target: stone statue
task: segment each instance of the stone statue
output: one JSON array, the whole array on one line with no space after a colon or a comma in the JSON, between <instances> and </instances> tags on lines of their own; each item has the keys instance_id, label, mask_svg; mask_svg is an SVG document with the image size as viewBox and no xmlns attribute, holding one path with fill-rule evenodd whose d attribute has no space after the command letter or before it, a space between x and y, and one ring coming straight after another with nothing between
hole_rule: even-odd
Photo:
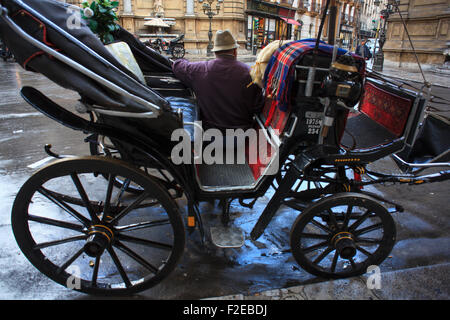
<instances>
[{"instance_id":1,"label":"stone statue","mask_svg":"<svg viewBox=\"0 0 450 320\"><path fill-rule=\"evenodd\" d=\"M154 16L159 18L164 17L164 7L163 0L156 0L154 1L154 5L153 12Z\"/></svg>"}]
</instances>

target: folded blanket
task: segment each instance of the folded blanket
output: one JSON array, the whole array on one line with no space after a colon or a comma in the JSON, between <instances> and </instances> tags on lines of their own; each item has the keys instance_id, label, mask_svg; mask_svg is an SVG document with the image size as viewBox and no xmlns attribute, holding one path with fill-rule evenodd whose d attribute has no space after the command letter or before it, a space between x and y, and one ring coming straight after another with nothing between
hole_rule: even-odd
<instances>
[{"instance_id":1,"label":"folded blanket","mask_svg":"<svg viewBox=\"0 0 450 320\"><path fill-rule=\"evenodd\" d=\"M264 83L266 90L266 95L271 96L276 101L279 108L283 111L285 111L289 102L290 92L292 83L291 80L294 73L296 63L303 55L314 49L315 43L312 39L308 39L291 42L280 47L272 56L265 70ZM332 54L333 47L322 42L319 46L319 51L324 52L328 54ZM338 54L346 54L345 50L340 49Z\"/></svg>"},{"instance_id":2,"label":"folded blanket","mask_svg":"<svg viewBox=\"0 0 450 320\"><path fill-rule=\"evenodd\" d=\"M274 52L283 45L292 41L282 40L275 40L261 50L258 54L255 63L251 68L250 74L252 78L252 82L263 88L263 83L265 71L270 60Z\"/></svg>"}]
</instances>

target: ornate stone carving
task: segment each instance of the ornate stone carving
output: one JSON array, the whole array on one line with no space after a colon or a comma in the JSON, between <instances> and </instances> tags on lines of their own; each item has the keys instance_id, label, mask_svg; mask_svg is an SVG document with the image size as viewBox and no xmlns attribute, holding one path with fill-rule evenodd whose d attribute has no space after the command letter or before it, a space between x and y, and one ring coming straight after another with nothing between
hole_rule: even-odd
<instances>
[{"instance_id":1,"label":"ornate stone carving","mask_svg":"<svg viewBox=\"0 0 450 320\"><path fill-rule=\"evenodd\" d=\"M155 17L162 18L164 17L164 5L163 0L155 0L154 3L153 14Z\"/></svg>"}]
</instances>

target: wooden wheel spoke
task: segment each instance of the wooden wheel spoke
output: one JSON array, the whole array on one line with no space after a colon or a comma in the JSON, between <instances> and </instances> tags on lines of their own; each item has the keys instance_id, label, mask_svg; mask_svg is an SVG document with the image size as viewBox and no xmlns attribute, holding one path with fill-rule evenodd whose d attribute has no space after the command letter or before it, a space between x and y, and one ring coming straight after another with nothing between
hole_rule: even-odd
<instances>
[{"instance_id":1,"label":"wooden wheel spoke","mask_svg":"<svg viewBox=\"0 0 450 320\"><path fill-rule=\"evenodd\" d=\"M345 228L347 227L350 220L353 208L353 206L352 205L348 205L347 212L346 212L343 224L344 229Z\"/></svg>"},{"instance_id":2,"label":"wooden wheel spoke","mask_svg":"<svg viewBox=\"0 0 450 320\"><path fill-rule=\"evenodd\" d=\"M337 263L339 256L339 254L337 250L336 249L333 259L332 264L330 269L332 273L334 273L336 268Z\"/></svg>"},{"instance_id":3,"label":"wooden wheel spoke","mask_svg":"<svg viewBox=\"0 0 450 320\"><path fill-rule=\"evenodd\" d=\"M381 239L377 239L361 237L357 237L356 239L355 237L355 242L360 244L363 243L370 245L377 244L381 244L383 240Z\"/></svg>"},{"instance_id":4,"label":"wooden wheel spoke","mask_svg":"<svg viewBox=\"0 0 450 320\"><path fill-rule=\"evenodd\" d=\"M322 230L326 232L331 234L332 232L333 234L333 231L329 229L329 228L313 219L310 222L314 225L321 229Z\"/></svg>"},{"instance_id":5,"label":"wooden wheel spoke","mask_svg":"<svg viewBox=\"0 0 450 320\"><path fill-rule=\"evenodd\" d=\"M95 213L84 188L77 174L72 172L71 177L84 204L90 216L92 221L95 223L100 223L99 219Z\"/></svg>"},{"instance_id":6,"label":"wooden wheel spoke","mask_svg":"<svg viewBox=\"0 0 450 320\"><path fill-rule=\"evenodd\" d=\"M332 208L329 208L328 207L327 212L329 216L329 218L331 222L335 228L335 230L338 230L338 226L335 214L331 209Z\"/></svg>"},{"instance_id":7,"label":"wooden wheel spoke","mask_svg":"<svg viewBox=\"0 0 450 320\"><path fill-rule=\"evenodd\" d=\"M174 246L167 244L158 242L150 240L144 239L122 234L118 234L117 236L120 240L128 242L130 242L146 246L167 250L172 250Z\"/></svg>"},{"instance_id":8,"label":"wooden wheel spoke","mask_svg":"<svg viewBox=\"0 0 450 320\"><path fill-rule=\"evenodd\" d=\"M324 247L328 245L328 241L324 241L319 243L303 249L301 250L305 253L308 253L319 249Z\"/></svg>"},{"instance_id":9,"label":"wooden wheel spoke","mask_svg":"<svg viewBox=\"0 0 450 320\"><path fill-rule=\"evenodd\" d=\"M78 251L70 258L61 266L58 268L57 273L58 274L60 274L72 264L84 251L84 249L83 247Z\"/></svg>"},{"instance_id":10,"label":"wooden wheel spoke","mask_svg":"<svg viewBox=\"0 0 450 320\"><path fill-rule=\"evenodd\" d=\"M91 281L91 286L96 287L97 285L98 274L100 263L100 257L96 257L96 258L95 262L92 276Z\"/></svg>"},{"instance_id":11,"label":"wooden wheel spoke","mask_svg":"<svg viewBox=\"0 0 450 320\"><path fill-rule=\"evenodd\" d=\"M129 186L131 182L131 179L127 178L126 178L124 182L123 182L120 190L115 200L116 207L117 206L119 206L122 197L126 190Z\"/></svg>"},{"instance_id":12,"label":"wooden wheel spoke","mask_svg":"<svg viewBox=\"0 0 450 320\"><path fill-rule=\"evenodd\" d=\"M381 229L383 228L383 224L382 223L378 223L373 225L354 231L354 235L357 236L367 233L368 233L375 230Z\"/></svg>"},{"instance_id":13,"label":"wooden wheel spoke","mask_svg":"<svg viewBox=\"0 0 450 320\"><path fill-rule=\"evenodd\" d=\"M124 226L119 226L115 228L117 230L121 232L132 231L140 229L155 227L165 225L170 225L170 220L168 219L160 219L162 220L149 221L132 224Z\"/></svg>"},{"instance_id":14,"label":"wooden wheel spoke","mask_svg":"<svg viewBox=\"0 0 450 320\"><path fill-rule=\"evenodd\" d=\"M108 184L106 193L105 198L104 208L103 210L104 214L103 216L103 220L107 217L110 211L110 209L112 193L114 187L115 175L111 174L109 174L108 179Z\"/></svg>"},{"instance_id":15,"label":"wooden wheel spoke","mask_svg":"<svg viewBox=\"0 0 450 320\"><path fill-rule=\"evenodd\" d=\"M111 247L107 249L120 275L124 282L126 287L129 288L133 285L132 284L125 271L118 257L114 251L112 247Z\"/></svg>"},{"instance_id":16,"label":"wooden wheel spoke","mask_svg":"<svg viewBox=\"0 0 450 320\"><path fill-rule=\"evenodd\" d=\"M333 247L329 247L321 253L313 262L313 264L317 264L316 265L320 263L328 254L334 250L334 248Z\"/></svg>"},{"instance_id":17,"label":"wooden wheel spoke","mask_svg":"<svg viewBox=\"0 0 450 320\"><path fill-rule=\"evenodd\" d=\"M37 244L32 248L35 250L37 250L53 246L62 244L76 241L83 240L87 239L88 235L78 235L80 236L75 236L68 238L46 242L38 244Z\"/></svg>"},{"instance_id":18,"label":"wooden wheel spoke","mask_svg":"<svg viewBox=\"0 0 450 320\"><path fill-rule=\"evenodd\" d=\"M368 257L371 257L372 255L370 252L359 246L356 246L357 251L358 250Z\"/></svg>"},{"instance_id":19,"label":"wooden wheel spoke","mask_svg":"<svg viewBox=\"0 0 450 320\"><path fill-rule=\"evenodd\" d=\"M353 231L365 221L370 215L371 211L368 209L365 213L358 218L357 221L356 221L348 228L349 232L351 232Z\"/></svg>"},{"instance_id":20,"label":"wooden wheel spoke","mask_svg":"<svg viewBox=\"0 0 450 320\"><path fill-rule=\"evenodd\" d=\"M90 226L90 220L85 217L74 209L68 204L64 202L63 198L59 194L46 189L42 187L40 187L37 191L47 198L59 207L86 226Z\"/></svg>"},{"instance_id":21,"label":"wooden wheel spoke","mask_svg":"<svg viewBox=\"0 0 450 320\"><path fill-rule=\"evenodd\" d=\"M157 274L158 270L156 267L151 264L128 247L119 241L115 243L115 246L134 260L143 266L154 274Z\"/></svg>"},{"instance_id":22,"label":"wooden wheel spoke","mask_svg":"<svg viewBox=\"0 0 450 320\"><path fill-rule=\"evenodd\" d=\"M142 193L135 201L126 207L116 216L112 219L110 223L114 223L118 221L134 209L143 201L150 195L147 193Z\"/></svg>"},{"instance_id":23,"label":"wooden wheel spoke","mask_svg":"<svg viewBox=\"0 0 450 320\"><path fill-rule=\"evenodd\" d=\"M295 192L297 193L298 192L300 188L303 183L304 180L303 179L299 179L298 185L297 186L294 191Z\"/></svg>"},{"instance_id":24,"label":"wooden wheel spoke","mask_svg":"<svg viewBox=\"0 0 450 320\"><path fill-rule=\"evenodd\" d=\"M67 229L74 230L79 232L83 232L83 226L76 224L64 221L57 220L49 218L32 215L29 215L28 218L29 221L32 221L44 224L50 225Z\"/></svg>"}]
</instances>

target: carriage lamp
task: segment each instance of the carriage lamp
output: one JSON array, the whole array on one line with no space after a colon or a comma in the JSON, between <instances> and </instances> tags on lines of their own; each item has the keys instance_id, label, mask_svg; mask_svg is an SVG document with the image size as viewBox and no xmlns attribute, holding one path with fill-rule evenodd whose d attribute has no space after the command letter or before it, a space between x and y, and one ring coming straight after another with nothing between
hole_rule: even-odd
<instances>
[{"instance_id":1,"label":"carriage lamp","mask_svg":"<svg viewBox=\"0 0 450 320\"><path fill-rule=\"evenodd\" d=\"M351 100L361 96L362 88L361 79L353 56L340 56L335 62L330 65L329 73L321 83L321 91L320 95L326 97L324 100L325 111L321 135L324 139L328 134L329 130L332 126L336 115L336 108L338 105L348 109L346 105L347 103L352 104Z\"/></svg>"},{"instance_id":2,"label":"carriage lamp","mask_svg":"<svg viewBox=\"0 0 450 320\"><path fill-rule=\"evenodd\" d=\"M207 48L207 56L211 56L213 55L212 50L213 46L212 39L213 34L212 33L212 19L214 16L219 14L220 10L220 4L223 3L223 0L217 0L216 6L215 7L215 11L213 10L213 6L214 0L198 0L199 3L202 4L202 7L204 14L208 16L209 20L209 25L208 38L209 40Z\"/></svg>"}]
</instances>

